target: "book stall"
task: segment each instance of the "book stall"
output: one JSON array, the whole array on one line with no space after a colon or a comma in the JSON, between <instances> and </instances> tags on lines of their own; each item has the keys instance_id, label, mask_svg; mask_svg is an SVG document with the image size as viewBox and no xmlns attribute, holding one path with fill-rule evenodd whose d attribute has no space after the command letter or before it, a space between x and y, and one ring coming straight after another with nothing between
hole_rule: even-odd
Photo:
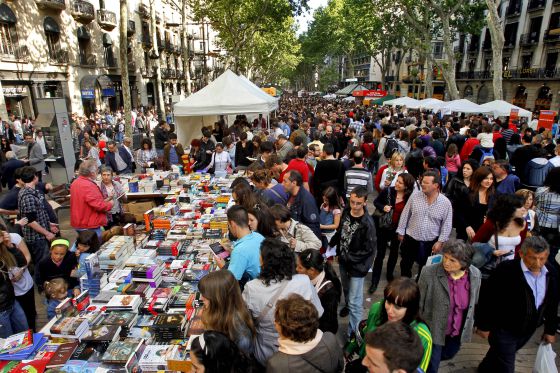
<instances>
[{"instance_id":1,"label":"book stall","mask_svg":"<svg viewBox=\"0 0 560 373\"><path fill-rule=\"evenodd\" d=\"M56 307L56 315L37 333L28 331L0 340L0 373L30 371L41 373L45 371L90 373L121 372L190 371L189 349L193 339L204 331L200 316L202 304L197 287L198 281L209 272L218 269L214 259L217 254L222 254L227 234L226 208L232 203L230 186L235 176L217 178L202 174L181 175L173 171L131 176L129 180L121 176L121 182L128 191L138 188L166 195L164 204L150 208L142 214L143 224L127 224L124 236L115 236L103 244L99 251L86 257L86 274L80 278L81 294L74 298L67 298Z\"/></svg>"}]
</instances>

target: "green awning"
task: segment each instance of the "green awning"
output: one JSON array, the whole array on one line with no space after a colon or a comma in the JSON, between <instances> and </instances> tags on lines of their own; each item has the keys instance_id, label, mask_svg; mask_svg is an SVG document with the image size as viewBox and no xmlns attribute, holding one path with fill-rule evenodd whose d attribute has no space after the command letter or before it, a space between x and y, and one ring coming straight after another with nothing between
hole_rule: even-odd
<instances>
[{"instance_id":1,"label":"green awning","mask_svg":"<svg viewBox=\"0 0 560 373\"><path fill-rule=\"evenodd\" d=\"M370 105L381 105L386 101L391 100L397 98L393 95L387 95L387 96L375 99L370 101Z\"/></svg>"},{"instance_id":2,"label":"green awning","mask_svg":"<svg viewBox=\"0 0 560 373\"><path fill-rule=\"evenodd\" d=\"M11 8L5 4L0 4L0 21L1 23L14 24L17 22L16 16L15 15Z\"/></svg>"},{"instance_id":3,"label":"green awning","mask_svg":"<svg viewBox=\"0 0 560 373\"><path fill-rule=\"evenodd\" d=\"M60 29L58 24L52 17L48 16L44 18L44 31L47 32L59 34L60 33Z\"/></svg>"}]
</instances>

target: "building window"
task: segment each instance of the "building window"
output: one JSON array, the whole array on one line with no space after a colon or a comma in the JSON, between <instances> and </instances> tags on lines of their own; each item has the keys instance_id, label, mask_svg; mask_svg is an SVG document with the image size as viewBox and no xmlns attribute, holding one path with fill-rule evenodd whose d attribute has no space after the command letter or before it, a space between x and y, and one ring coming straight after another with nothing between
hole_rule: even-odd
<instances>
[{"instance_id":1,"label":"building window","mask_svg":"<svg viewBox=\"0 0 560 373\"><path fill-rule=\"evenodd\" d=\"M442 59L443 57L443 42L439 41L433 43L433 51L432 51L434 59Z\"/></svg>"},{"instance_id":2,"label":"building window","mask_svg":"<svg viewBox=\"0 0 560 373\"><path fill-rule=\"evenodd\" d=\"M103 33L103 40L104 54L105 62L107 67L111 67L113 68L117 66L116 58L115 58L112 46L112 40L109 34L105 33L104 35Z\"/></svg>"},{"instance_id":3,"label":"building window","mask_svg":"<svg viewBox=\"0 0 560 373\"><path fill-rule=\"evenodd\" d=\"M0 23L0 53L6 55L15 55L15 46L17 39L14 25L12 25L5 23Z\"/></svg>"}]
</instances>

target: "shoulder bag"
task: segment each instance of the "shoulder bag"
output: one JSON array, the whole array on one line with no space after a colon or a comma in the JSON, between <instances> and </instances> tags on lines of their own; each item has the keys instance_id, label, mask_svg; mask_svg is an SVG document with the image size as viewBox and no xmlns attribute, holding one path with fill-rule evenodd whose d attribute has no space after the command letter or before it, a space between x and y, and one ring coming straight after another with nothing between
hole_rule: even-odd
<instances>
[{"instance_id":1,"label":"shoulder bag","mask_svg":"<svg viewBox=\"0 0 560 373\"><path fill-rule=\"evenodd\" d=\"M289 282L289 280L285 280L284 282L271 298L268 301L257 318L256 323L257 325L261 323L264 318L270 311L275 304L278 299L283 291L287 286Z\"/></svg>"}]
</instances>

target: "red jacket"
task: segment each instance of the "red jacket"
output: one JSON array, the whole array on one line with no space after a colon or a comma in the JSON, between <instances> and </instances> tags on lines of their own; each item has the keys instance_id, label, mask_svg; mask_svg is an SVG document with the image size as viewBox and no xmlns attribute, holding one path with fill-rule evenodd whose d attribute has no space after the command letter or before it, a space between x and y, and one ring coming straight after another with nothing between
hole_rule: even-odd
<instances>
[{"instance_id":1,"label":"red jacket","mask_svg":"<svg viewBox=\"0 0 560 373\"><path fill-rule=\"evenodd\" d=\"M460 154L461 161L464 162L470 155L475 147L480 144L479 140L475 138L468 138L462 148Z\"/></svg>"},{"instance_id":2,"label":"red jacket","mask_svg":"<svg viewBox=\"0 0 560 373\"><path fill-rule=\"evenodd\" d=\"M107 224L107 214L111 209L111 203L104 201L101 191L96 183L90 179L80 175L71 185L70 190L71 222L71 226L76 229L96 229Z\"/></svg>"}]
</instances>

